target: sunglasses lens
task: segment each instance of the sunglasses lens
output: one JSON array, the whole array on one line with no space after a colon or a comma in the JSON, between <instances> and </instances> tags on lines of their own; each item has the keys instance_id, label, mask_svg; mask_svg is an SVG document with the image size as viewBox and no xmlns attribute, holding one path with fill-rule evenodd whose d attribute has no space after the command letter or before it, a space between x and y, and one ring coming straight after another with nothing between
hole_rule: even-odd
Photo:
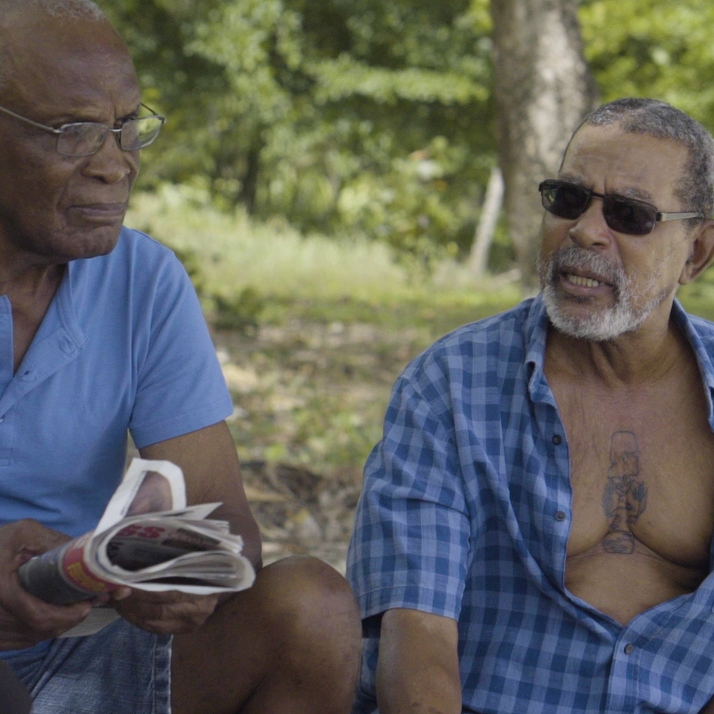
<instances>
[{"instance_id":1,"label":"sunglasses lens","mask_svg":"<svg viewBox=\"0 0 714 714\"><path fill-rule=\"evenodd\" d=\"M608 226L613 230L632 235L644 235L650 233L654 228L657 218L657 209L653 206L634 200L612 196L608 196L604 199L603 212Z\"/></svg>"},{"instance_id":2,"label":"sunglasses lens","mask_svg":"<svg viewBox=\"0 0 714 714\"><path fill-rule=\"evenodd\" d=\"M593 195L603 200L603 214L607 224L612 230L631 235L646 235L652 231L657 221L657 209L646 202L615 195L594 194L584 187L565 181L551 179L542 182L539 187L541 194L543 207L549 212L561 218L572 220L579 218L587 209Z\"/></svg>"},{"instance_id":3,"label":"sunglasses lens","mask_svg":"<svg viewBox=\"0 0 714 714\"><path fill-rule=\"evenodd\" d=\"M553 180L541 182L540 188L543 207L551 213L559 217L572 220L583 214L590 202L590 192L586 189L577 185Z\"/></svg>"}]
</instances>

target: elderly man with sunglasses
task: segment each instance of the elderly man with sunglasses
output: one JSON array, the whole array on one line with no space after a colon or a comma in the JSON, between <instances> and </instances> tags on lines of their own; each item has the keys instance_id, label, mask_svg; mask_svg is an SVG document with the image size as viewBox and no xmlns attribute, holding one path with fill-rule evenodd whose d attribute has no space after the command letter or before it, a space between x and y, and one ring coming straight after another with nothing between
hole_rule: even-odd
<instances>
[{"instance_id":1,"label":"elderly man with sunglasses","mask_svg":"<svg viewBox=\"0 0 714 714\"><path fill-rule=\"evenodd\" d=\"M655 100L624 99L602 106L583 120L566 150L558 178L540 183L544 212L540 260L541 293L505 313L455 330L418 357L398 379L386 414L384 436L368 460L347 572L361 605L365 643L357 713L468 714L689 714L714 712L714 584L711 544L714 528L714 324L686 314L675 298L678 287L699 276L714 254L714 142L704 127L673 107Z\"/></svg>"},{"instance_id":2,"label":"elderly man with sunglasses","mask_svg":"<svg viewBox=\"0 0 714 714\"><path fill-rule=\"evenodd\" d=\"M173 253L143 234L122 227L130 190L139 169L140 150L155 141L165 119L144 105L128 50L96 6L87 0L0 0L0 656L33 696L33 714L254 714L347 714L352 701L359 662L359 619L347 582L328 565L312 558L288 559L261 569L261 539L244 494L235 447L224 420L233 409L194 290ZM128 429L144 458L170 459L184 469L189 503L222 501L219 513L245 541L245 553L259 571L253 588L226 598L121 590L108 602L121 616L93 636L60 637L87 617L94 602L50 606L22 590L16 571L27 559L94 528L123 473ZM4 681L16 688L0 698L14 712L27 707L22 691L3 665Z\"/></svg>"}]
</instances>

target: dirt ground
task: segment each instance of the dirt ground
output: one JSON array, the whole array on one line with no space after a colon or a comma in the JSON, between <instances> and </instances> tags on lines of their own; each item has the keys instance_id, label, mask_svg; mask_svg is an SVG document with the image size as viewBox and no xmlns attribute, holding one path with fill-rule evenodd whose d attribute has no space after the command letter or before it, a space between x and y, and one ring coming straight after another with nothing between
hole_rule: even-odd
<instances>
[{"instance_id":1,"label":"dirt ground","mask_svg":"<svg viewBox=\"0 0 714 714\"><path fill-rule=\"evenodd\" d=\"M262 531L266 563L291 554L314 554L343 572L359 492L363 462L380 435L382 418L392 384L407 362L427 346L433 336L420 329L391 330L368 324L312 324L296 320L280 327L263 327L254 335L216 330L213 335L236 409L230 423L242 463L247 494Z\"/></svg>"}]
</instances>

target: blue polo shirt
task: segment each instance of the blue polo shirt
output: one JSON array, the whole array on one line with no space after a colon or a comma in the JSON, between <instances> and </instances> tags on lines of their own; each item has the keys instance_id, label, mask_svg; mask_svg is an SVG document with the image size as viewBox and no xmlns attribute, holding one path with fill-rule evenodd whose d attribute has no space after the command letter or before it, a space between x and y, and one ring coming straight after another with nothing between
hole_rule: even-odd
<instances>
[{"instance_id":1,"label":"blue polo shirt","mask_svg":"<svg viewBox=\"0 0 714 714\"><path fill-rule=\"evenodd\" d=\"M123 228L117 247L108 255L68 263L61 284L17 372L13 374L13 340L11 305L6 295L0 297L0 524L31 517L54 529L75 536L94 528L123 474L128 430L139 448L218 423L232 413L232 405L194 289L183 267L171 251L140 232Z\"/></svg>"},{"instance_id":2,"label":"blue polo shirt","mask_svg":"<svg viewBox=\"0 0 714 714\"><path fill-rule=\"evenodd\" d=\"M714 693L714 572L694 592L671 599L641 613L624 626L568 591L564 586L567 544L572 518L569 445L543 366L549 321L540 297L501 315L468 325L441 339L408 367L396 384L386 415L383 439L370 456L348 560L348 576L361 606L366 636L359 701L352 714L375 712L375 673L379 644L379 614L391 608L409 608L453 618L458 622L460 664L464 712L484 714L697 714ZM709 424L714 430L714 324L688 316L676 302L672 314L696 355L708 406Z\"/></svg>"}]
</instances>

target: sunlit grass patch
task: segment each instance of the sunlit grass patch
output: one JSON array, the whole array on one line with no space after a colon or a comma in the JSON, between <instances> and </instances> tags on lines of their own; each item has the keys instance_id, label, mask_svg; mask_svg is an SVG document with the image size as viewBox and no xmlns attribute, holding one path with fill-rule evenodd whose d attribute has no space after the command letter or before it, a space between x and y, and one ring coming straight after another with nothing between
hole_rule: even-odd
<instances>
[{"instance_id":1,"label":"sunlit grass patch","mask_svg":"<svg viewBox=\"0 0 714 714\"><path fill-rule=\"evenodd\" d=\"M180 253L201 294L236 408L230 426L241 460L293 463L323 474L359 474L367 454L380 437L381 425L391 386L407 362L437 338L456 327L509 308L521 298L517 285L486 280L479 286L459 263L444 260L429 272L397 261L386 245L365 239L331 238L318 235L302 236L282 222L257 223L240 211L230 214L217 211L205 198L186 189L166 188L159 193L135 195L125 224L143 230Z\"/></svg>"},{"instance_id":2,"label":"sunlit grass patch","mask_svg":"<svg viewBox=\"0 0 714 714\"><path fill-rule=\"evenodd\" d=\"M302 236L282 221L255 223L240 209L231 214L216 211L204 197L187 189L167 186L158 194L140 194L135 196L126 220L127 225L143 230L192 259L199 271L201 286L207 295L234 299L248 289L263 297L261 321L274 322L283 319L287 310L298 317L325 322L340 321L364 321L396 326L403 324L431 325L438 332L443 322L446 329L507 308L519 299L518 288L512 284L498 286L488 280L477 286L464 267L453 261L443 261L431 274L421 270L416 274L397 261L387 245L362 238L330 238L319 235Z\"/></svg>"}]
</instances>

